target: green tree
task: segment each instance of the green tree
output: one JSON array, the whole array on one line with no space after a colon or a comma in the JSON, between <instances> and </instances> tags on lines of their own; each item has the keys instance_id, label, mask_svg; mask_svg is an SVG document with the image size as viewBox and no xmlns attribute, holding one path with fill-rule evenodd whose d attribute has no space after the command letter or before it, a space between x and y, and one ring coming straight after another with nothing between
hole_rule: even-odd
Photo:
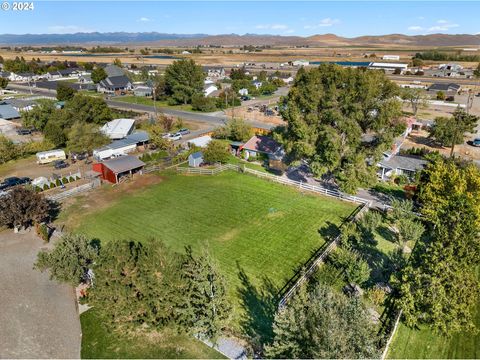
<instances>
[{"instance_id":1,"label":"green tree","mask_svg":"<svg viewBox=\"0 0 480 360\"><path fill-rule=\"evenodd\" d=\"M105 135L99 131L98 125L77 121L71 128L68 134L67 148L70 152L81 153L85 151L91 153L95 149L107 144L110 143L110 139Z\"/></svg>"},{"instance_id":2,"label":"green tree","mask_svg":"<svg viewBox=\"0 0 480 360\"><path fill-rule=\"evenodd\" d=\"M216 104L217 106L217 99L208 97L206 97L202 94L197 94L192 96L192 100L191 101L193 110L205 112L212 112L216 110L217 109Z\"/></svg>"},{"instance_id":3,"label":"green tree","mask_svg":"<svg viewBox=\"0 0 480 360\"><path fill-rule=\"evenodd\" d=\"M72 99L77 92L78 91L71 87L67 84L63 82L58 82L57 85L57 99L60 101L66 101Z\"/></svg>"},{"instance_id":4,"label":"green tree","mask_svg":"<svg viewBox=\"0 0 480 360\"><path fill-rule=\"evenodd\" d=\"M273 330L275 335L273 343L266 346L266 357L271 358L376 358L380 355L377 345L377 331L361 301L355 298L349 298L342 294L338 293L323 285L316 285L312 291L308 292L303 288L289 302L286 307L280 309L276 315Z\"/></svg>"},{"instance_id":5,"label":"green tree","mask_svg":"<svg viewBox=\"0 0 480 360\"><path fill-rule=\"evenodd\" d=\"M330 64L323 64L317 68L309 70L301 69L297 72L296 81L283 101L281 113L287 124L284 131L277 134L277 140L281 141L292 160L307 160L317 177L332 172L344 191L354 192L358 186L368 186L375 178L375 161L366 162L367 158L379 158L382 150L390 148L394 137L400 133L406 126L399 120L402 113L400 102L395 98L399 93L399 88L382 73L342 67ZM366 142L361 139L367 135L373 140Z\"/></svg>"},{"instance_id":6,"label":"green tree","mask_svg":"<svg viewBox=\"0 0 480 360\"><path fill-rule=\"evenodd\" d=\"M480 77L480 62L474 71L473 74L475 78L479 79Z\"/></svg>"},{"instance_id":7,"label":"green tree","mask_svg":"<svg viewBox=\"0 0 480 360\"><path fill-rule=\"evenodd\" d=\"M43 272L49 269L51 279L77 286L86 280L87 271L92 267L98 256L99 249L99 245L84 235L80 234L66 234L56 243L54 248L50 251L43 250L38 253L36 262L34 267Z\"/></svg>"},{"instance_id":8,"label":"green tree","mask_svg":"<svg viewBox=\"0 0 480 360\"><path fill-rule=\"evenodd\" d=\"M176 319L177 314L175 308L179 302L180 291L181 287L180 278L181 270L179 266L180 262L177 255L171 252L159 241L149 240L141 242L121 240L106 243L102 248L93 269L95 275L94 284L88 294L88 303L96 307L99 314L106 323L116 327L141 329L138 327L143 326L151 330L160 329Z\"/></svg>"},{"instance_id":9,"label":"green tree","mask_svg":"<svg viewBox=\"0 0 480 360\"><path fill-rule=\"evenodd\" d=\"M106 72L103 68L99 67L97 67L92 71L91 76L92 81L96 84L103 80L107 78L108 76Z\"/></svg>"},{"instance_id":10,"label":"green tree","mask_svg":"<svg viewBox=\"0 0 480 360\"><path fill-rule=\"evenodd\" d=\"M205 162L210 164L221 163L225 163L228 161L229 155L228 149L224 141L216 140L211 140L203 152L203 158Z\"/></svg>"},{"instance_id":11,"label":"green tree","mask_svg":"<svg viewBox=\"0 0 480 360\"><path fill-rule=\"evenodd\" d=\"M465 330L473 330L475 326L472 316L474 307L480 294L480 287L475 271L480 262L480 239L477 232L480 227L480 171L472 164L459 164L451 159L447 160L437 156L422 173L419 185L418 196L423 217L429 224L429 234L417 244L408 266L400 273L396 281L399 292L399 304L403 311L408 326L415 326L423 323L446 335Z\"/></svg>"},{"instance_id":12,"label":"green tree","mask_svg":"<svg viewBox=\"0 0 480 360\"><path fill-rule=\"evenodd\" d=\"M412 66L415 67L419 67L423 66L423 60L419 58L414 57L412 60Z\"/></svg>"},{"instance_id":13,"label":"green tree","mask_svg":"<svg viewBox=\"0 0 480 360\"><path fill-rule=\"evenodd\" d=\"M54 147L59 147L63 146L66 142L67 138L63 129L57 122L50 120L49 120L46 125L43 132L46 139L56 146Z\"/></svg>"},{"instance_id":14,"label":"green tree","mask_svg":"<svg viewBox=\"0 0 480 360\"><path fill-rule=\"evenodd\" d=\"M221 331L225 326L225 323L229 316L230 308L226 293L225 280L218 270L218 266L214 263L208 253L205 250L200 256L194 256L190 247L187 247L182 266L182 275L184 290L182 294L184 301L182 313L182 325L193 334L200 334L210 339L216 339Z\"/></svg>"},{"instance_id":15,"label":"green tree","mask_svg":"<svg viewBox=\"0 0 480 360\"><path fill-rule=\"evenodd\" d=\"M196 64L193 59L181 59L174 62L166 68L164 77L165 77L166 90L167 94L171 96L174 102L186 104L191 102L194 95L203 94L203 89L205 76L201 66Z\"/></svg>"},{"instance_id":16,"label":"green tree","mask_svg":"<svg viewBox=\"0 0 480 360\"><path fill-rule=\"evenodd\" d=\"M404 217L399 220L396 226L397 228L397 239L399 244L405 251L407 246L407 242L416 243L420 239L423 234L425 230L424 226L420 222L415 220L408 217Z\"/></svg>"},{"instance_id":17,"label":"green tree","mask_svg":"<svg viewBox=\"0 0 480 360\"><path fill-rule=\"evenodd\" d=\"M438 91L436 95L437 100L441 100L442 101L446 99L446 96L444 92L442 91Z\"/></svg>"},{"instance_id":18,"label":"green tree","mask_svg":"<svg viewBox=\"0 0 480 360\"><path fill-rule=\"evenodd\" d=\"M48 121L56 109L55 108L54 101L48 100L39 100L37 106L33 107L33 109L27 112L22 112L22 122L24 126L29 127L33 127L41 131L44 129Z\"/></svg>"},{"instance_id":19,"label":"green tree","mask_svg":"<svg viewBox=\"0 0 480 360\"><path fill-rule=\"evenodd\" d=\"M9 191L6 195L2 196L2 201L0 201L0 226L13 227L17 228L24 227L29 227L35 223L39 223L49 219L50 206L47 200L40 194L31 189L23 187L16 187Z\"/></svg>"},{"instance_id":20,"label":"green tree","mask_svg":"<svg viewBox=\"0 0 480 360\"><path fill-rule=\"evenodd\" d=\"M115 58L113 62L113 66L114 65L118 67L122 68L122 63L120 59L119 58Z\"/></svg>"},{"instance_id":21,"label":"green tree","mask_svg":"<svg viewBox=\"0 0 480 360\"><path fill-rule=\"evenodd\" d=\"M453 114L453 118L437 117L434 124L429 131L429 136L439 143L443 146L451 146L450 156L453 156L455 145L464 143L466 132L473 133L480 117L468 113L464 110L458 107Z\"/></svg>"},{"instance_id":22,"label":"green tree","mask_svg":"<svg viewBox=\"0 0 480 360\"><path fill-rule=\"evenodd\" d=\"M417 114L419 109L424 108L428 105L427 100L428 98L425 92L425 90L417 88L403 88L401 95L402 99L408 101L412 109L414 116L418 115Z\"/></svg>"},{"instance_id":23,"label":"green tree","mask_svg":"<svg viewBox=\"0 0 480 360\"><path fill-rule=\"evenodd\" d=\"M5 89L7 86L9 82L10 81L6 78L0 77L0 89Z\"/></svg>"},{"instance_id":24,"label":"green tree","mask_svg":"<svg viewBox=\"0 0 480 360\"><path fill-rule=\"evenodd\" d=\"M8 138L2 134L0 134L0 164L2 164L18 157L18 153L17 148L13 142Z\"/></svg>"},{"instance_id":25,"label":"green tree","mask_svg":"<svg viewBox=\"0 0 480 360\"><path fill-rule=\"evenodd\" d=\"M71 100L67 102L64 109L68 114L70 118L70 125L77 121L83 121L88 123L103 124L113 119L111 110L103 99L81 94L76 94Z\"/></svg>"}]
</instances>

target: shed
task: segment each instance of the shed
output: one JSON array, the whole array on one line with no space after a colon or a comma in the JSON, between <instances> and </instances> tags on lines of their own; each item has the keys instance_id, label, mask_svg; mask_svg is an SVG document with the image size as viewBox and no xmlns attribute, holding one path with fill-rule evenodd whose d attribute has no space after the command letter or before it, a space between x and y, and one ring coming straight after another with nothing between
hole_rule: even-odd
<instances>
[{"instance_id":1,"label":"shed","mask_svg":"<svg viewBox=\"0 0 480 360\"><path fill-rule=\"evenodd\" d=\"M136 173L141 173L145 163L139 160L136 156L125 155L105 161L98 163L93 164L93 170L100 173L101 178L112 183L118 183L121 178L126 176L130 176Z\"/></svg>"},{"instance_id":2,"label":"shed","mask_svg":"<svg viewBox=\"0 0 480 360\"><path fill-rule=\"evenodd\" d=\"M458 93L462 87L458 84L454 83L433 83L428 89L428 91L437 92L441 91L447 93Z\"/></svg>"},{"instance_id":3,"label":"shed","mask_svg":"<svg viewBox=\"0 0 480 360\"><path fill-rule=\"evenodd\" d=\"M190 167L199 167L203 162L203 153L201 152L196 152L191 154L190 154L188 158L188 162Z\"/></svg>"},{"instance_id":4,"label":"shed","mask_svg":"<svg viewBox=\"0 0 480 360\"><path fill-rule=\"evenodd\" d=\"M93 153L94 158L100 161L111 157L116 156L124 155L131 152L135 151L137 147L145 145L149 140L149 136L147 132L143 131L137 131L125 137L124 139L116 140L109 144L105 146L94 150Z\"/></svg>"},{"instance_id":5,"label":"shed","mask_svg":"<svg viewBox=\"0 0 480 360\"><path fill-rule=\"evenodd\" d=\"M110 138L115 140L116 139L122 139L133 132L135 120L133 119L119 118L121 119L115 119L103 125L100 131Z\"/></svg>"}]
</instances>

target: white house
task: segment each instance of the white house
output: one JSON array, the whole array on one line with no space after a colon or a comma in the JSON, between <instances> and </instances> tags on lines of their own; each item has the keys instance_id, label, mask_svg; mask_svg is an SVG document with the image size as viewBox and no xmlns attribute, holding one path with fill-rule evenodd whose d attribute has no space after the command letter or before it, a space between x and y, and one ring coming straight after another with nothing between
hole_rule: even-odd
<instances>
[{"instance_id":1,"label":"white house","mask_svg":"<svg viewBox=\"0 0 480 360\"><path fill-rule=\"evenodd\" d=\"M211 136L207 135L203 135L205 136L202 136L188 140L188 143L187 143L190 147L193 146L199 147L202 148L206 147L211 140L212 140Z\"/></svg>"},{"instance_id":2,"label":"white house","mask_svg":"<svg viewBox=\"0 0 480 360\"><path fill-rule=\"evenodd\" d=\"M398 61L400 60L400 56L398 55L383 55L382 60L387 60Z\"/></svg>"},{"instance_id":3,"label":"white house","mask_svg":"<svg viewBox=\"0 0 480 360\"><path fill-rule=\"evenodd\" d=\"M248 94L248 89L244 88L241 89L237 92L242 96L247 96Z\"/></svg>"},{"instance_id":4,"label":"white house","mask_svg":"<svg viewBox=\"0 0 480 360\"><path fill-rule=\"evenodd\" d=\"M101 127L100 131L111 139L122 139L124 138L133 132L135 120L133 119L119 118L121 119L115 119L107 123Z\"/></svg>"},{"instance_id":5,"label":"white house","mask_svg":"<svg viewBox=\"0 0 480 360\"><path fill-rule=\"evenodd\" d=\"M204 95L207 97L213 93L214 92L218 90L218 89L215 85L211 84L208 84L204 86Z\"/></svg>"},{"instance_id":6,"label":"white house","mask_svg":"<svg viewBox=\"0 0 480 360\"><path fill-rule=\"evenodd\" d=\"M299 67L303 66L307 66L309 65L309 61L305 60L296 60L292 62L292 65L295 66L299 66Z\"/></svg>"}]
</instances>

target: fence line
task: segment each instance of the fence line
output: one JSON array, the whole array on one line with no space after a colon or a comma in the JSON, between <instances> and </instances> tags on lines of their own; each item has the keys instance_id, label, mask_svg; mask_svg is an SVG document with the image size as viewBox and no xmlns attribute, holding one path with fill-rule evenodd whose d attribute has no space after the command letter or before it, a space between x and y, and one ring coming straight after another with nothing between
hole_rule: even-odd
<instances>
[{"instance_id":1,"label":"fence line","mask_svg":"<svg viewBox=\"0 0 480 360\"><path fill-rule=\"evenodd\" d=\"M99 186L101 181L97 180L92 181L92 182L85 184L79 186L59 193L47 196L45 197L49 200L56 201L61 201L72 196L85 192L89 191Z\"/></svg>"},{"instance_id":2,"label":"fence line","mask_svg":"<svg viewBox=\"0 0 480 360\"><path fill-rule=\"evenodd\" d=\"M381 357L381 360L385 360L388 353L388 351L394 336L398 328L402 314L402 310L400 310L397 316L394 327L390 335L389 339L388 339Z\"/></svg>"},{"instance_id":3,"label":"fence line","mask_svg":"<svg viewBox=\"0 0 480 360\"><path fill-rule=\"evenodd\" d=\"M338 244L342 234L339 234L330 242L322 253L314 260L312 262L305 272L302 275L292 286L279 301L279 308L285 306L287 302L295 293L300 286L307 281L317 268L331 252L335 249ZM361 208L349 221L355 221L365 212L369 209L368 204L363 204Z\"/></svg>"},{"instance_id":4,"label":"fence line","mask_svg":"<svg viewBox=\"0 0 480 360\"><path fill-rule=\"evenodd\" d=\"M176 167L177 171L184 174L211 175L215 175L226 170L233 170L251 174L261 178L265 178L281 184L294 186L302 190L305 190L341 199L342 200L353 202L358 204L370 206L370 201L356 196L346 194L339 191L328 189L322 186L309 184L275 175L236 165L230 164L226 164L211 169L184 167Z\"/></svg>"}]
</instances>

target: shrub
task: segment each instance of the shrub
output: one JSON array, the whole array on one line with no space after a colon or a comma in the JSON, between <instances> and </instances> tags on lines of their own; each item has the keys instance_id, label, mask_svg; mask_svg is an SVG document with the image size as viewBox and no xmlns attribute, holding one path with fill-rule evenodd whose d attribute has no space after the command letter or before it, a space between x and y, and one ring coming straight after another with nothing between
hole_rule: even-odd
<instances>
[{"instance_id":1,"label":"shrub","mask_svg":"<svg viewBox=\"0 0 480 360\"><path fill-rule=\"evenodd\" d=\"M207 112L211 112L216 110L216 99L214 98L209 98L202 95L197 95L192 98L192 109L198 111Z\"/></svg>"},{"instance_id":2,"label":"shrub","mask_svg":"<svg viewBox=\"0 0 480 360\"><path fill-rule=\"evenodd\" d=\"M61 181L58 177L55 181L56 186L61 186Z\"/></svg>"},{"instance_id":3,"label":"shrub","mask_svg":"<svg viewBox=\"0 0 480 360\"><path fill-rule=\"evenodd\" d=\"M48 227L46 224L42 223L41 224L37 224L36 227L37 234L46 242L50 241L49 240L49 236L50 232Z\"/></svg>"},{"instance_id":4,"label":"shrub","mask_svg":"<svg viewBox=\"0 0 480 360\"><path fill-rule=\"evenodd\" d=\"M48 184L44 184L43 187L43 189L44 191L50 189L50 186Z\"/></svg>"},{"instance_id":5,"label":"shrub","mask_svg":"<svg viewBox=\"0 0 480 360\"><path fill-rule=\"evenodd\" d=\"M63 177L62 179L62 183L67 184L69 181L67 177Z\"/></svg>"},{"instance_id":6,"label":"shrub","mask_svg":"<svg viewBox=\"0 0 480 360\"><path fill-rule=\"evenodd\" d=\"M376 306L382 306L385 300L386 295L384 290L377 286L375 286L367 291L366 295L369 300Z\"/></svg>"},{"instance_id":7,"label":"shrub","mask_svg":"<svg viewBox=\"0 0 480 360\"><path fill-rule=\"evenodd\" d=\"M213 140L209 142L206 148L203 152L203 157L205 162L210 164L221 163L226 163L230 155L227 148L226 143L223 141L217 140Z\"/></svg>"},{"instance_id":8,"label":"shrub","mask_svg":"<svg viewBox=\"0 0 480 360\"><path fill-rule=\"evenodd\" d=\"M69 182L73 182L77 180L72 176L69 177Z\"/></svg>"},{"instance_id":9,"label":"shrub","mask_svg":"<svg viewBox=\"0 0 480 360\"><path fill-rule=\"evenodd\" d=\"M50 189L52 189L56 187L56 183L55 182L51 182L53 183L50 183Z\"/></svg>"},{"instance_id":10,"label":"shrub","mask_svg":"<svg viewBox=\"0 0 480 360\"><path fill-rule=\"evenodd\" d=\"M331 258L334 263L339 267L344 269L347 280L351 283L357 284L361 286L363 284L369 279L371 270L367 262L355 251L351 251L347 249L343 248L337 248L333 254Z\"/></svg>"}]
</instances>

